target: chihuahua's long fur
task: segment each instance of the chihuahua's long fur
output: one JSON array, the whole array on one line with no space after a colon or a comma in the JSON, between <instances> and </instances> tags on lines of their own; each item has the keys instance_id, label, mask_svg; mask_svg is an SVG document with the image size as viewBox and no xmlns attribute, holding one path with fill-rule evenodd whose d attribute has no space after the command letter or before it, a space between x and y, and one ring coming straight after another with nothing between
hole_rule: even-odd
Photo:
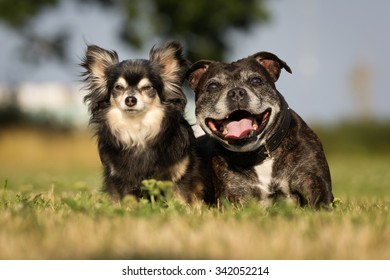
<instances>
[{"instance_id":1,"label":"chihuahua's long fur","mask_svg":"<svg viewBox=\"0 0 390 280\"><path fill-rule=\"evenodd\" d=\"M93 127L97 136L99 153L104 171L103 190L107 192L115 199L120 199L129 194L138 197L142 196L141 181L145 179L168 180L175 183L175 195L188 204L203 198L203 183L199 171L199 163L195 149L195 138L191 127L184 117L184 109L187 101L182 89L182 85L188 64L184 58L181 45L175 41L170 41L160 48L151 48L149 60L141 59L119 61L117 53L103 49L95 45L89 45L81 65L86 70L83 74L88 92L83 100L88 104L90 115L90 123Z\"/></svg>"}]
</instances>

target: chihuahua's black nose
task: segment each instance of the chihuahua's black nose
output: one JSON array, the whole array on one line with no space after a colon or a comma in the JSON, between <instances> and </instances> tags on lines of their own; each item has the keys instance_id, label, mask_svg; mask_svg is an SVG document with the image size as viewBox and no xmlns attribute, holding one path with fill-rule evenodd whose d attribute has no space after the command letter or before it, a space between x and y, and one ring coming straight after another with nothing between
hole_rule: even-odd
<instances>
[{"instance_id":1,"label":"chihuahua's black nose","mask_svg":"<svg viewBox=\"0 0 390 280\"><path fill-rule=\"evenodd\" d=\"M137 103L137 98L133 96L128 96L127 98L126 96L125 103L128 107L130 107L135 106Z\"/></svg>"},{"instance_id":2,"label":"chihuahua's black nose","mask_svg":"<svg viewBox=\"0 0 390 280\"><path fill-rule=\"evenodd\" d=\"M231 89L228 93L228 96L234 101L240 101L245 98L245 97L247 93L245 89L241 88L233 88L235 89Z\"/></svg>"}]
</instances>

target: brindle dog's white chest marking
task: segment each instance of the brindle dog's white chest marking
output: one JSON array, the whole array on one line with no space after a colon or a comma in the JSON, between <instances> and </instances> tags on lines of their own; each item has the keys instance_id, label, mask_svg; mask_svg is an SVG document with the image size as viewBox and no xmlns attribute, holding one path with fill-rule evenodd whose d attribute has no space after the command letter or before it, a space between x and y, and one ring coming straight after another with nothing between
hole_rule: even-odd
<instances>
[{"instance_id":1,"label":"brindle dog's white chest marking","mask_svg":"<svg viewBox=\"0 0 390 280\"><path fill-rule=\"evenodd\" d=\"M271 186L272 182L278 184L278 190L283 193L287 202L293 204L297 202L291 195L288 184L287 180L279 180L275 182L275 177L274 179L272 173L273 169L274 159L270 158L264 161L259 165L255 166L255 170L259 180L258 188L260 189L262 198L261 203L264 206L271 206L272 202L271 196L275 190Z\"/></svg>"},{"instance_id":2,"label":"brindle dog's white chest marking","mask_svg":"<svg viewBox=\"0 0 390 280\"><path fill-rule=\"evenodd\" d=\"M271 185L273 167L274 159L270 158L265 160L260 164L254 167L259 180L259 182L258 186L261 191L261 195L265 198L269 196L271 193L270 185Z\"/></svg>"}]
</instances>

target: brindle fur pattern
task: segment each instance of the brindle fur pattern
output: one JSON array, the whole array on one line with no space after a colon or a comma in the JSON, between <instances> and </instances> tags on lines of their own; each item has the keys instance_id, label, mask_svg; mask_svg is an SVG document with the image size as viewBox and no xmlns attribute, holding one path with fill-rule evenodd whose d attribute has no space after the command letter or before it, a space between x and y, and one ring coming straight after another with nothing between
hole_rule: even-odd
<instances>
[{"instance_id":1,"label":"brindle fur pattern","mask_svg":"<svg viewBox=\"0 0 390 280\"><path fill-rule=\"evenodd\" d=\"M198 123L207 134L198 138L198 147L201 153L213 185L213 199L215 203L224 198L235 203L241 203L252 198L258 199L263 205L268 206L281 197L295 202L302 206L329 208L333 201L330 170L321 143L317 136L296 112L286 107L283 96L276 90L275 83L278 78L282 68L292 72L286 63L273 54L264 52L260 52L249 57L229 64L204 60L194 63L188 73L187 78L196 95L196 115ZM246 110L253 114L260 114L266 110L271 111L267 124L259 135L239 141L217 137L206 123L208 119L222 119L236 110ZM291 113L291 122L287 133L277 148L273 150L267 158L259 158L258 151L280 127L286 110ZM232 98L232 90L241 92L241 99ZM260 79L253 81L253 77Z\"/></svg>"}]
</instances>

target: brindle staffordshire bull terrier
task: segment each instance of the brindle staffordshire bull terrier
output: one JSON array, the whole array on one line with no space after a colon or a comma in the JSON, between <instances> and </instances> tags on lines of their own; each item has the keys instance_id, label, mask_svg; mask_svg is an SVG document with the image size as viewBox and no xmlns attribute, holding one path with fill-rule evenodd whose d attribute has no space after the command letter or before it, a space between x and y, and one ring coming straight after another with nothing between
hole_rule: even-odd
<instances>
[{"instance_id":1,"label":"brindle staffordshire bull terrier","mask_svg":"<svg viewBox=\"0 0 390 280\"><path fill-rule=\"evenodd\" d=\"M221 199L227 199L234 203L241 203L253 198L258 199L262 205L269 206L278 198L282 197L296 202L302 206L307 205L314 208L323 207L328 208L333 202L330 170L320 140L296 112L290 109L284 98L275 87L275 83L278 79L282 68L291 73L289 66L275 55L267 52L260 52L230 64L226 63L202 60L193 64L187 75L189 83L195 94L197 121L206 134L197 140L201 154L205 161L213 185L211 200L217 203Z\"/></svg>"}]
</instances>

